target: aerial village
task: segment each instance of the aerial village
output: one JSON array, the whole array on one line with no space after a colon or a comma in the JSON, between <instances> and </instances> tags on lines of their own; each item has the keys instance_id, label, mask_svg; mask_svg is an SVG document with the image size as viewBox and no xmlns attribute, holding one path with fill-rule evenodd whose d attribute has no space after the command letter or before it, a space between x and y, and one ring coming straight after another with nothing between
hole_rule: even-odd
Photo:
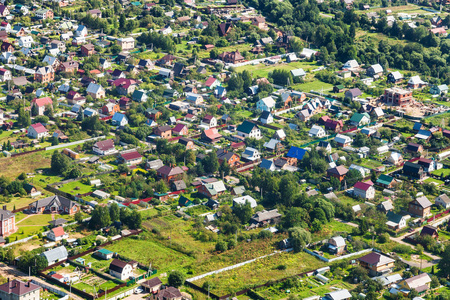
<instances>
[{"instance_id":1,"label":"aerial village","mask_svg":"<svg viewBox=\"0 0 450 300\"><path fill-rule=\"evenodd\" d=\"M450 300L450 74L450 1L446 0L283 0L222 0L218 1L190 0L129 1L77 0L16 1L1 0L0 9L0 272L0 300L136 299L163 300L199 299L414 300Z\"/></svg>"}]
</instances>

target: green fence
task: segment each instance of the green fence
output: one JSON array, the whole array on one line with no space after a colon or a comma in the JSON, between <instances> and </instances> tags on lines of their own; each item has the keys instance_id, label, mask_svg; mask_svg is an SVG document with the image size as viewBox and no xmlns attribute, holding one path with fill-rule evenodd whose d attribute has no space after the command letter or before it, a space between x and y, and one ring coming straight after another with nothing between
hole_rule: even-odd
<instances>
[{"instance_id":1,"label":"green fence","mask_svg":"<svg viewBox=\"0 0 450 300\"><path fill-rule=\"evenodd\" d=\"M134 284L140 280L147 278L156 274L157 272L156 268L149 273L146 273L139 276L132 280L130 280L127 282L127 286L133 285Z\"/></svg>"}]
</instances>

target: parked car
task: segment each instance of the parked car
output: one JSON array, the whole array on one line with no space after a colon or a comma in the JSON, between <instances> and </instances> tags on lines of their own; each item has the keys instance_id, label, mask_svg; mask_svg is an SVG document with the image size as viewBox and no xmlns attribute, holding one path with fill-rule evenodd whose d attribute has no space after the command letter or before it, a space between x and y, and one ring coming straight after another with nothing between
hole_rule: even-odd
<instances>
[{"instance_id":1,"label":"parked car","mask_svg":"<svg viewBox=\"0 0 450 300\"><path fill-rule=\"evenodd\" d=\"M137 287L134 292L135 294L139 294L143 292L144 291L142 287Z\"/></svg>"}]
</instances>

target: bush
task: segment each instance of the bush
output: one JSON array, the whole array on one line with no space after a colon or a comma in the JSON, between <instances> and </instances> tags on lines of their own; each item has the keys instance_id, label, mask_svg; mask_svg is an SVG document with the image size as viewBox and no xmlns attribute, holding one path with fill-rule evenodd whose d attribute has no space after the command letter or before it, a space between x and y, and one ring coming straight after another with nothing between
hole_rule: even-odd
<instances>
[{"instance_id":1,"label":"bush","mask_svg":"<svg viewBox=\"0 0 450 300\"><path fill-rule=\"evenodd\" d=\"M392 250L397 253L403 254L407 254L411 253L412 249L410 246L402 244L399 244L395 246L394 247Z\"/></svg>"},{"instance_id":2,"label":"bush","mask_svg":"<svg viewBox=\"0 0 450 300\"><path fill-rule=\"evenodd\" d=\"M219 252L223 252L227 250L228 248L228 246L226 242L224 241L218 241L215 246L215 250Z\"/></svg>"},{"instance_id":3,"label":"bush","mask_svg":"<svg viewBox=\"0 0 450 300\"><path fill-rule=\"evenodd\" d=\"M260 239L266 239L271 238L273 234L268 230L263 230L259 232L258 237Z\"/></svg>"},{"instance_id":4,"label":"bush","mask_svg":"<svg viewBox=\"0 0 450 300\"><path fill-rule=\"evenodd\" d=\"M286 270L287 266L286 268L286 265L279 265L275 268L278 270Z\"/></svg>"}]
</instances>

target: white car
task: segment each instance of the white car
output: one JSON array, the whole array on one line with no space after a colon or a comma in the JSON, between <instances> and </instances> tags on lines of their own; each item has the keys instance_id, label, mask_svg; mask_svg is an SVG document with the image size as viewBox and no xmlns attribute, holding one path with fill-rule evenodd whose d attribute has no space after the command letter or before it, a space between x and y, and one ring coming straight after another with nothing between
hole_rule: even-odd
<instances>
[{"instance_id":1,"label":"white car","mask_svg":"<svg viewBox=\"0 0 450 300\"><path fill-rule=\"evenodd\" d=\"M139 294L143 292L144 291L142 287L137 287L134 292L135 294Z\"/></svg>"}]
</instances>

